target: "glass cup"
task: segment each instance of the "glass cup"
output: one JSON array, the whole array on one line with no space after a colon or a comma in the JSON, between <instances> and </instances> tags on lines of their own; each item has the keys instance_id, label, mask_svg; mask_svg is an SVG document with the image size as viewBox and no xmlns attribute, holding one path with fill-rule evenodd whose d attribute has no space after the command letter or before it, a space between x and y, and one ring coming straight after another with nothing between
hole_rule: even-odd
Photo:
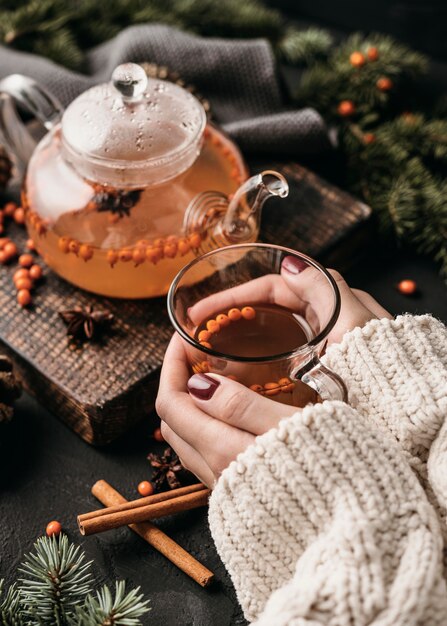
<instances>
[{"instance_id":1,"label":"glass cup","mask_svg":"<svg viewBox=\"0 0 447 626\"><path fill-rule=\"evenodd\" d=\"M284 247L267 244L240 244L214 250L192 261L177 274L168 292L168 310L173 326L183 339L189 363L193 373L214 373L229 377L276 401L299 407L326 399L347 401L346 385L339 376L321 363L320 357L325 348L327 336L337 321L340 310L340 295L336 282L327 270L309 256ZM258 337L261 354L242 356L213 349L211 341L200 341L196 335L201 324L220 313L226 316L231 309L256 308L264 305L285 307L302 329L304 341L285 352L262 355L263 337Z\"/></svg>"}]
</instances>

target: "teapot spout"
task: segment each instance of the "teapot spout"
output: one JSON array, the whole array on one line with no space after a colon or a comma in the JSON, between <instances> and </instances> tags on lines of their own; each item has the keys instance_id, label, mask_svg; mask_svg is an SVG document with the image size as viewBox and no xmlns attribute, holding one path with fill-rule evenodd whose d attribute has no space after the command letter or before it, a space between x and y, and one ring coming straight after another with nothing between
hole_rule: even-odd
<instances>
[{"instance_id":1,"label":"teapot spout","mask_svg":"<svg viewBox=\"0 0 447 626\"><path fill-rule=\"evenodd\" d=\"M280 173L272 170L266 170L250 178L239 187L230 202L222 224L223 236L231 243L241 243L255 240L259 232L262 208L268 198L277 196L283 198L288 197L289 189L287 181Z\"/></svg>"}]
</instances>

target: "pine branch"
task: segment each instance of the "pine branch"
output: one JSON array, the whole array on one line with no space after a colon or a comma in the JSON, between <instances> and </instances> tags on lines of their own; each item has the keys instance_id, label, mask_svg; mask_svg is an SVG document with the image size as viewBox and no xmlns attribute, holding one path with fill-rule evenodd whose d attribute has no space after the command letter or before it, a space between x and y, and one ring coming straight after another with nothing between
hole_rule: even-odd
<instances>
[{"instance_id":1,"label":"pine branch","mask_svg":"<svg viewBox=\"0 0 447 626\"><path fill-rule=\"evenodd\" d=\"M291 64L296 64L312 65L326 56L333 42L332 38L328 32L317 28L309 28L306 30L298 30L294 28L288 28L277 45L277 50L280 57L285 61Z\"/></svg>"},{"instance_id":2,"label":"pine branch","mask_svg":"<svg viewBox=\"0 0 447 626\"><path fill-rule=\"evenodd\" d=\"M80 547L70 543L66 535L60 535L59 538L53 537L49 538L45 537L39 538L34 546L34 552L26 556L20 570L25 575L19 582L19 591L25 615L38 623L47 624L65 625L74 613L76 607L83 603L86 596L91 590L92 584L92 577L90 572L91 562L85 562L85 556Z\"/></svg>"},{"instance_id":3,"label":"pine branch","mask_svg":"<svg viewBox=\"0 0 447 626\"><path fill-rule=\"evenodd\" d=\"M20 594L15 584L11 585L2 600L4 580L0 580L0 622L2 626L25 626L25 623L22 618L20 604Z\"/></svg>"},{"instance_id":4,"label":"pine branch","mask_svg":"<svg viewBox=\"0 0 447 626\"><path fill-rule=\"evenodd\" d=\"M115 598L114 599L108 587L104 586L94 595L89 595L86 600L85 604L82 608L78 607L75 622L78 626L138 626L142 623L139 618L150 610L148 607L148 601L144 601L143 595L138 593L140 588L135 589L126 594L125 585L124 581L117 581L115 589Z\"/></svg>"}]
</instances>

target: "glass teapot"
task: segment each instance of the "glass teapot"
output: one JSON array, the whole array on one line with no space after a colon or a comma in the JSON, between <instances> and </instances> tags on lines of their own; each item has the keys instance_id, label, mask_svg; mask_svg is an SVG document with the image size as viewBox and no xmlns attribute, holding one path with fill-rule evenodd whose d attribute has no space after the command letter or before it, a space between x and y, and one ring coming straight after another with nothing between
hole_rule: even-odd
<instances>
[{"instance_id":1,"label":"glass teapot","mask_svg":"<svg viewBox=\"0 0 447 626\"><path fill-rule=\"evenodd\" d=\"M285 179L277 172L267 171L247 179L247 168L236 146L217 128L208 123L202 105L192 94L176 84L148 77L141 66L128 63L115 68L111 82L92 87L78 97L64 111L57 99L34 81L21 75L12 75L0 81L0 133L16 157L17 164L27 165L22 190L22 205L25 210L28 231L44 261L63 278L84 289L111 297L136 298L164 295L178 271L198 254L229 244L255 241L258 236L262 203L271 195L285 197L289 191ZM37 145L16 113L15 104L19 104L43 123L48 132Z\"/></svg>"}]
</instances>

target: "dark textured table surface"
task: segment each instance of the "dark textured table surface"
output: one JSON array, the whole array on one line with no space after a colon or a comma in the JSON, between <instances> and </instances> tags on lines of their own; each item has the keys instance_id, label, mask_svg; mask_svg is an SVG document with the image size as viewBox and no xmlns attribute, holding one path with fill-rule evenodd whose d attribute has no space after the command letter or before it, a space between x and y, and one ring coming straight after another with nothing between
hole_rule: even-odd
<instances>
[{"instance_id":1,"label":"dark textured table surface","mask_svg":"<svg viewBox=\"0 0 447 626\"><path fill-rule=\"evenodd\" d=\"M207 526L205 510L190 512L159 522L167 533L216 573L217 583L211 590L202 589L129 530L123 529L82 539L76 529L76 514L98 507L90 492L90 487L98 478L104 478L130 499L137 496L135 488L139 481L151 477L147 453L163 446L154 442L150 435L156 423L154 415L144 418L140 426L124 438L107 448L96 449L83 442L34 400L25 394L18 402L14 420L3 435L0 444L0 475L1 493L0 538L1 552L0 575L11 581L23 553L31 549L36 538L44 532L47 522L54 518L60 520L71 539L82 544L89 558L93 559L95 572L100 582L111 582L116 578L126 578L131 586L139 585L151 602L152 610L144 621L148 624L211 626L226 626L244 623L229 580L214 548ZM373 245L366 258L347 274L351 285L367 290L394 314L406 311L414 313L430 312L447 321L447 297L445 285L432 262L400 252L389 253L382 259ZM416 298L404 297L395 290L395 283L404 278L414 278L420 287L420 295Z\"/></svg>"}]
</instances>

